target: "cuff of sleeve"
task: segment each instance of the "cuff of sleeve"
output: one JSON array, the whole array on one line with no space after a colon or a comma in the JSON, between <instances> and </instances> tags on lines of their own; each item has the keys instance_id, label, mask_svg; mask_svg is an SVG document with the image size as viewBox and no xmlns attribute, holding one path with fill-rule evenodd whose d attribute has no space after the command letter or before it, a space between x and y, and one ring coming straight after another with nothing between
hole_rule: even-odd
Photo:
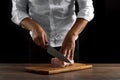
<instances>
[{"instance_id":1,"label":"cuff of sleeve","mask_svg":"<svg viewBox=\"0 0 120 80\"><path fill-rule=\"evenodd\" d=\"M87 13L81 11L81 13L80 11L77 15L77 18L82 18L88 21L90 21L94 18L94 14L89 12L85 12Z\"/></svg>"},{"instance_id":2,"label":"cuff of sleeve","mask_svg":"<svg viewBox=\"0 0 120 80\"><path fill-rule=\"evenodd\" d=\"M15 24L20 25L20 22L25 18L30 17L28 15L23 13L24 14L19 13L21 14L14 15L11 19Z\"/></svg>"}]
</instances>

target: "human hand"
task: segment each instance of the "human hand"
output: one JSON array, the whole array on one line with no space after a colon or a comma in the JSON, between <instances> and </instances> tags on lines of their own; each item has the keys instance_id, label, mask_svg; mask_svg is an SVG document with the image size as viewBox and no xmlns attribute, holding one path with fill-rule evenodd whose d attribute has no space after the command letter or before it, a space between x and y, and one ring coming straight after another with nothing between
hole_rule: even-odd
<instances>
[{"instance_id":1,"label":"human hand","mask_svg":"<svg viewBox=\"0 0 120 80\"><path fill-rule=\"evenodd\" d=\"M63 42L62 46L60 50L60 52L64 54L64 57L65 55L68 59L73 60L74 56L75 45L75 41L76 39L75 35L74 35L70 33L68 33Z\"/></svg>"},{"instance_id":2,"label":"human hand","mask_svg":"<svg viewBox=\"0 0 120 80\"><path fill-rule=\"evenodd\" d=\"M41 48L46 48L48 41L46 34L41 25L39 24L35 21L30 18L26 18L22 20L20 24L22 27L30 31L30 34L32 38L33 42L34 42L39 46L43 47Z\"/></svg>"},{"instance_id":3,"label":"human hand","mask_svg":"<svg viewBox=\"0 0 120 80\"><path fill-rule=\"evenodd\" d=\"M39 46L43 48L46 48L48 41L45 31L42 29L42 26L41 28L39 24L38 27L34 27L30 32L30 34L32 38L33 42L34 42Z\"/></svg>"}]
</instances>

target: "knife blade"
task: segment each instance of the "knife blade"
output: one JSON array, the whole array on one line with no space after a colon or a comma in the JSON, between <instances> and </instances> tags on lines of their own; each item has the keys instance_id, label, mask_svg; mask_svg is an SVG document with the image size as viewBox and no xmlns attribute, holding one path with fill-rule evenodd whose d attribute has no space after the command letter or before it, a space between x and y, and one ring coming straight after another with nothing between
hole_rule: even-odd
<instances>
[{"instance_id":1,"label":"knife blade","mask_svg":"<svg viewBox=\"0 0 120 80\"><path fill-rule=\"evenodd\" d=\"M61 53L52 47L50 46L48 46L47 49L47 53L48 53L53 56L58 58L59 59L69 63L71 63L69 59L68 59Z\"/></svg>"}]
</instances>

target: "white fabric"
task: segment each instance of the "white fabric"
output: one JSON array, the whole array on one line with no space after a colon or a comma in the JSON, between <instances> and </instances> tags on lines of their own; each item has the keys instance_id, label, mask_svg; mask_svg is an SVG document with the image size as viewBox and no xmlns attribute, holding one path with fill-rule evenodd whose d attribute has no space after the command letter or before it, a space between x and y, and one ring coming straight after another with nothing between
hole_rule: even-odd
<instances>
[{"instance_id":1,"label":"white fabric","mask_svg":"<svg viewBox=\"0 0 120 80\"><path fill-rule=\"evenodd\" d=\"M12 0L13 5L12 10L12 16L11 20L18 25L19 25L22 20L27 17L29 17L36 21L37 22L42 25L43 29L46 31L48 40L49 40L49 45L51 45L53 47L61 46L64 39L67 33L71 28L75 22L76 20L76 18L83 18L89 21L91 21L94 15L93 11L94 11L92 0L76 0L78 1L79 9L78 15L76 17L75 10L75 0ZM26 9L28 8L28 10ZM28 7L27 6L28 4Z\"/></svg>"}]
</instances>

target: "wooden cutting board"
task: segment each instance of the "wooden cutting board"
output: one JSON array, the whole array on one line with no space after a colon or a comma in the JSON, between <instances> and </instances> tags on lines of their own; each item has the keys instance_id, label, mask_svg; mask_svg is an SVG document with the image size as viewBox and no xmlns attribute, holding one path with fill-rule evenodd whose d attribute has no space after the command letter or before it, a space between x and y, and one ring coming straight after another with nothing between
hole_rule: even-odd
<instances>
[{"instance_id":1,"label":"wooden cutting board","mask_svg":"<svg viewBox=\"0 0 120 80\"><path fill-rule=\"evenodd\" d=\"M63 68L54 68L50 65L52 64L41 64L34 66L29 66L25 67L25 69L26 71L35 73L44 74L46 75L60 73L67 72L81 70L91 68L92 68L92 65L88 64L76 63L74 65L65 67Z\"/></svg>"}]
</instances>

